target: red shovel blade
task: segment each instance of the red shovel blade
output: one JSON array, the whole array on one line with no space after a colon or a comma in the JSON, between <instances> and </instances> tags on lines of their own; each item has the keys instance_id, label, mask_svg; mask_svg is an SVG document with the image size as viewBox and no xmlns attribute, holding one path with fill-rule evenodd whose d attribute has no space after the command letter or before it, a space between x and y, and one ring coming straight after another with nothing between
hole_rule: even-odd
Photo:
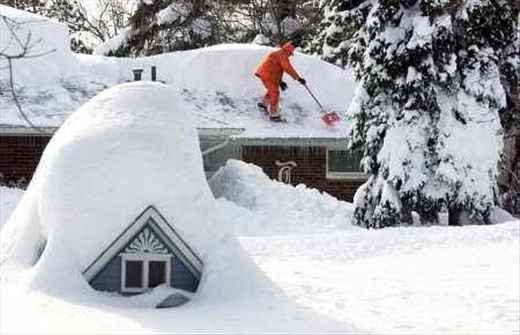
<instances>
[{"instance_id":1,"label":"red shovel blade","mask_svg":"<svg viewBox=\"0 0 520 335\"><path fill-rule=\"evenodd\" d=\"M334 111L327 113L326 114L322 116L322 120L328 125L331 126L338 122L340 119L339 115Z\"/></svg>"}]
</instances>

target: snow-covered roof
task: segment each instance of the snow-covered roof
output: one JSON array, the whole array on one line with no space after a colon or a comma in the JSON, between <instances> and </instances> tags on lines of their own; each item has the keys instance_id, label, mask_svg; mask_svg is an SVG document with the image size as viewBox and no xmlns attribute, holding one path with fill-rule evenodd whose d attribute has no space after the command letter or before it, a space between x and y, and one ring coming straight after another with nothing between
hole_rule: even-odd
<instances>
[{"instance_id":1,"label":"snow-covered roof","mask_svg":"<svg viewBox=\"0 0 520 335\"><path fill-rule=\"evenodd\" d=\"M9 238L10 243L2 245L2 257L30 265L41 251L35 249L38 245L45 250L40 259L36 277L49 278L45 271L56 271L56 266L75 266L81 274L148 206L153 205L197 255L203 258L209 246L226 233L215 207L214 199L205 178L195 126L178 92L167 85L149 82L139 82L120 85L104 91L71 115L55 134L47 147L26 193L12 218L24 229ZM54 265L56 258L69 265Z\"/></svg>"},{"instance_id":2,"label":"snow-covered roof","mask_svg":"<svg viewBox=\"0 0 520 335\"><path fill-rule=\"evenodd\" d=\"M24 44L28 46L25 58L13 59L13 80L23 103L25 96L24 91L26 86L42 85L41 90L44 91L47 85L51 86L75 72L81 66L74 55L70 50L69 35L69 30L66 24L35 14L27 12L3 5L0 5L0 43L0 49L5 55L14 56L23 51ZM0 73L3 82L8 80L7 60L2 57L0 61ZM2 100L2 115L6 104ZM30 112L32 106L26 106ZM7 100L8 106L13 103Z\"/></svg>"},{"instance_id":3,"label":"snow-covered roof","mask_svg":"<svg viewBox=\"0 0 520 335\"><path fill-rule=\"evenodd\" d=\"M35 125L43 127L59 127L71 113L93 96L105 89L116 84L133 80L132 69L144 68L143 79L149 81L151 66L156 66L158 79L179 89L185 101L187 110L194 118L198 129L244 129L239 136L250 138L335 138L348 136L347 123L342 121L335 127L328 127L320 120L321 112L317 104L299 83L286 76L284 80L289 84L289 89L281 94L281 112L288 122L283 124L270 123L267 116L257 110L256 104L265 92L260 80L254 76L254 70L265 54L274 49L257 45L241 44L221 45L189 51L176 52L141 58L115 58L74 54L68 50L67 32L63 25L53 22L60 29L38 30L39 36L45 43L57 40L63 42L61 47L53 47L53 52L44 56L14 62L14 80L17 93L20 98L24 112ZM350 71L342 69L311 56L296 53L292 60L294 66L323 105L326 111L335 111L344 116L351 102L356 84ZM2 111L0 118L0 125L5 126L27 126L9 94L0 96ZM2 77L6 78L6 68L1 66ZM7 30L2 28L2 34L7 34Z\"/></svg>"},{"instance_id":4,"label":"snow-covered roof","mask_svg":"<svg viewBox=\"0 0 520 335\"><path fill-rule=\"evenodd\" d=\"M28 20L38 20L42 21L53 22L60 25L64 25L59 23L56 20L42 16L41 15L22 10L12 7L0 4L0 15L4 16L11 19L20 19L25 21Z\"/></svg>"}]
</instances>

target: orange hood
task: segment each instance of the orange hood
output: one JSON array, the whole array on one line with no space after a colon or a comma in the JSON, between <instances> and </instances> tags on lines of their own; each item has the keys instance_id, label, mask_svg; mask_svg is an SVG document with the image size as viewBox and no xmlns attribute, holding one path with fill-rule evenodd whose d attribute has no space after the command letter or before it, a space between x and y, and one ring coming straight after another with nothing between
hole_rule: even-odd
<instances>
[{"instance_id":1,"label":"orange hood","mask_svg":"<svg viewBox=\"0 0 520 335\"><path fill-rule=\"evenodd\" d=\"M295 48L291 43L290 41L282 46L282 49L289 55L293 55Z\"/></svg>"}]
</instances>

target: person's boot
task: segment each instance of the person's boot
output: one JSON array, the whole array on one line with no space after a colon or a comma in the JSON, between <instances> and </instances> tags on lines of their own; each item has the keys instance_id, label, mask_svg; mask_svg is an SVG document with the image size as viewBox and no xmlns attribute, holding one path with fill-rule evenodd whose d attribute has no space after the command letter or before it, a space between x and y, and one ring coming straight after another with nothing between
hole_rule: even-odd
<instances>
[{"instance_id":1,"label":"person's boot","mask_svg":"<svg viewBox=\"0 0 520 335\"><path fill-rule=\"evenodd\" d=\"M260 102L256 104L258 105L256 106L260 109L259 110L267 114L268 112L268 107L262 103Z\"/></svg>"},{"instance_id":2,"label":"person's boot","mask_svg":"<svg viewBox=\"0 0 520 335\"><path fill-rule=\"evenodd\" d=\"M271 122L275 122L280 123L278 122L283 122L283 121L280 115L273 115L275 116L270 116L269 119Z\"/></svg>"}]
</instances>

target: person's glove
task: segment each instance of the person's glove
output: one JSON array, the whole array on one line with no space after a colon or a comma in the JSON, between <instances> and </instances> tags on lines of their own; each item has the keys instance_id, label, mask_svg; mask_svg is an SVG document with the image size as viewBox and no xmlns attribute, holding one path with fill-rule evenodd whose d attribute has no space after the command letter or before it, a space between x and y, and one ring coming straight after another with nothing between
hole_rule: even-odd
<instances>
[{"instance_id":1,"label":"person's glove","mask_svg":"<svg viewBox=\"0 0 520 335\"><path fill-rule=\"evenodd\" d=\"M281 81L280 83L280 87L282 91L285 91L288 87L288 86L285 82Z\"/></svg>"},{"instance_id":2,"label":"person's glove","mask_svg":"<svg viewBox=\"0 0 520 335\"><path fill-rule=\"evenodd\" d=\"M298 78L298 82L303 85L306 85L306 80L302 78Z\"/></svg>"}]
</instances>

